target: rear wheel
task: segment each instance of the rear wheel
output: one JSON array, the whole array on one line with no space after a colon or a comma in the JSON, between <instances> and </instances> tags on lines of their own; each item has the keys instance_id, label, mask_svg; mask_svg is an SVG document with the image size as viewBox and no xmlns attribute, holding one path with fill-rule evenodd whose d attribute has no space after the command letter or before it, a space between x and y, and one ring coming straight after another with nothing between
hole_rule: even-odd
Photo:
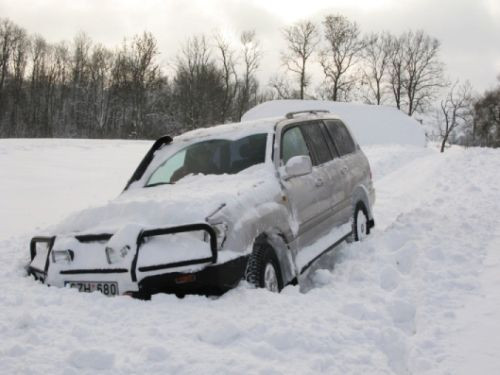
<instances>
[{"instance_id":1,"label":"rear wheel","mask_svg":"<svg viewBox=\"0 0 500 375\"><path fill-rule=\"evenodd\" d=\"M352 224L352 231L353 235L352 236L354 241L361 241L367 237L370 233L369 220L366 208L362 202L359 202L356 206L354 213Z\"/></svg>"},{"instance_id":2,"label":"rear wheel","mask_svg":"<svg viewBox=\"0 0 500 375\"><path fill-rule=\"evenodd\" d=\"M246 277L247 281L259 288L264 288L272 292L279 292L283 288L283 284L281 275L281 271L278 260L273 248L266 243L257 243L249 259L247 269Z\"/></svg>"}]
</instances>

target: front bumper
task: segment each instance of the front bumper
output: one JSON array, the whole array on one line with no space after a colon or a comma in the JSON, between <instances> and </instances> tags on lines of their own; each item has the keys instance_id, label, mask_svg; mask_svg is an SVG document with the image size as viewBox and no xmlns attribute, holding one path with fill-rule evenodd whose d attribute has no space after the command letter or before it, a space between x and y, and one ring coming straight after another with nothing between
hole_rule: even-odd
<instances>
[{"instance_id":1,"label":"front bumper","mask_svg":"<svg viewBox=\"0 0 500 375\"><path fill-rule=\"evenodd\" d=\"M179 295L191 294L214 295L220 295L234 287L241 281L244 276L247 264L248 256L241 256L224 263L215 265L210 265L197 272L189 273L175 272L151 276L143 278L139 283L139 291L136 297L143 298L149 298L152 294L163 293L167 293Z\"/></svg>"},{"instance_id":2,"label":"front bumper","mask_svg":"<svg viewBox=\"0 0 500 375\"><path fill-rule=\"evenodd\" d=\"M31 240L30 249L31 261L27 269L28 273L48 285L63 286L66 282L74 280L85 281L116 281L119 285L119 294L127 294L143 298L156 293L171 293L182 294L191 293L218 294L235 286L243 276L246 266L246 257L242 256L221 264L217 264L217 240L215 231L209 224L201 223L174 227L149 229L141 231L137 237L135 252L129 267L123 268L119 267L93 268L87 267L80 269L71 268L65 269L58 268L51 260L51 253L56 237L35 237ZM202 258L155 264L147 266L138 266L138 260L142 245L149 238L162 235L186 232L192 231L205 231L209 236L211 256ZM106 242L110 240L111 234L74 236L80 243L101 242ZM40 242L48 245L48 251L44 254L37 254L37 246ZM173 251L171 248L164 251ZM196 270L192 271L193 266Z\"/></svg>"}]
</instances>

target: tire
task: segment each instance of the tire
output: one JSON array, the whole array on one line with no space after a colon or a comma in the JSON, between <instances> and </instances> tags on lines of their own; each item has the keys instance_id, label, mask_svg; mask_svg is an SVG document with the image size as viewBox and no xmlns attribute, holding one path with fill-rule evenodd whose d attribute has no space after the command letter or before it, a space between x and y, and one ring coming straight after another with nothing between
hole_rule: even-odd
<instances>
[{"instance_id":1,"label":"tire","mask_svg":"<svg viewBox=\"0 0 500 375\"><path fill-rule=\"evenodd\" d=\"M358 202L355 207L352 222L352 241L361 241L365 239L370 233L369 219L367 211L365 206L362 202Z\"/></svg>"},{"instance_id":2,"label":"tire","mask_svg":"<svg viewBox=\"0 0 500 375\"><path fill-rule=\"evenodd\" d=\"M246 275L246 280L257 288L264 288L272 292L278 293L282 290L283 286L281 271L278 259L273 248L264 242L262 243L256 243L253 251L248 261Z\"/></svg>"}]
</instances>

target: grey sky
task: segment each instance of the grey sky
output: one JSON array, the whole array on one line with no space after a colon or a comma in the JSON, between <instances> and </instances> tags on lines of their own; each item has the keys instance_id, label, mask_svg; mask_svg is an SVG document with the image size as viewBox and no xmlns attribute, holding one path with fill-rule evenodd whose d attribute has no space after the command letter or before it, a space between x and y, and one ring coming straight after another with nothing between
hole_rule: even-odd
<instances>
[{"instance_id":1,"label":"grey sky","mask_svg":"<svg viewBox=\"0 0 500 375\"><path fill-rule=\"evenodd\" d=\"M500 70L500 0L309 0L305 1L279 0L140 0L0 0L0 17L7 17L32 33L39 33L51 41L71 40L77 32L84 31L97 41L111 47L117 45L125 37L147 30L152 32L158 40L163 62L172 62L179 48L188 36L220 30L230 37L234 37L244 29L255 29L262 45L264 56L260 75L264 80L279 68L279 50L284 46L279 29L300 19L308 18L319 22L325 14L339 12L358 22L363 32L387 30L397 33L410 29L422 29L442 41L442 58L447 67L447 73L451 79L469 79L478 92L493 87Z\"/></svg>"}]
</instances>

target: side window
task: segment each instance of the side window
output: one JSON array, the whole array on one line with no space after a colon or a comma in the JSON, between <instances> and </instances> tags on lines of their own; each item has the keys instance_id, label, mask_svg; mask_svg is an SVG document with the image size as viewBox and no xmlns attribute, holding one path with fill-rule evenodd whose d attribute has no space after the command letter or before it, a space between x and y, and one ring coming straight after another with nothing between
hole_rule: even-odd
<instances>
[{"instance_id":1,"label":"side window","mask_svg":"<svg viewBox=\"0 0 500 375\"><path fill-rule=\"evenodd\" d=\"M298 126L285 130L282 138L281 153L281 158L284 165L293 156L303 155L310 156L309 151L306 144L303 136Z\"/></svg>"},{"instance_id":2,"label":"side window","mask_svg":"<svg viewBox=\"0 0 500 375\"><path fill-rule=\"evenodd\" d=\"M231 142L229 151L230 153L231 167L232 173L237 173L251 166L265 162L266 145L267 139L267 134L256 134L258 135L253 135L242 138L236 141Z\"/></svg>"},{"instance_id":3,"label":"side window","mask_svg":"<svg viewBox=\"0 0 500 375\"><path fill-rule=\"evenodd\" d=\"M300 125L300 127L306 138L308 142L309 147L314 155L313 165L317 165L322 164L331 160L332 156L329 149L326 141L324 132L322 130L322 124L319 122L311 122Z\"/></svg>"},{"instance_id":4,"label":"side window","mask_svg":"<svg viewBox=\"0 0 500 375\"><path fill-rule=\"evenodd\" d=\"M324 120L325 124L334 142L337 147L337 149L341 156L351 153L355 152L356 146L346 127L341 121L337 120Z\"/></svg>"}]
</instances>

